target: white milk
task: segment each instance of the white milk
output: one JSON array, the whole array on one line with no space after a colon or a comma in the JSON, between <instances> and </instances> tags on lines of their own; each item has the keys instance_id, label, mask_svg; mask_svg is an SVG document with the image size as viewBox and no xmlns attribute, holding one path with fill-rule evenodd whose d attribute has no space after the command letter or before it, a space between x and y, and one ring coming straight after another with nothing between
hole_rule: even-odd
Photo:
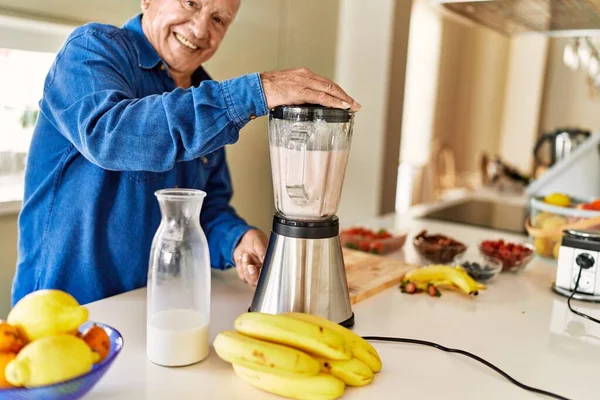
<instances>
[{"instance_id":1,"label":"white milk","mask_svg":"<svg viewBox=\"0 0 600 400\"><path fill-rule=\"evenodd\" d=\"M164 311L156 314L147 324L147 356L154 363L165 366L183 366L199 362L206 358L209 352L209 324L206 318L201 314L192 310L181 309Z\"/></svg>"},{"instance_id":2,"label":"white milk","mask_svg":"<svg viewBox=\"0 0 600 400\"><path fill-rule=\"evenodd\" d=\"M344 176L350 150L312 151L305 151L304 168L302 168L303 159L301 151L278 147L271 145L270 149L276 206L278 210L287 216L292 217L311 219L317 219L335 215L338 208L342 190ZM286 185L298 185L303 183L308 199L290 197Z\"/></svg>"}]
</instances>

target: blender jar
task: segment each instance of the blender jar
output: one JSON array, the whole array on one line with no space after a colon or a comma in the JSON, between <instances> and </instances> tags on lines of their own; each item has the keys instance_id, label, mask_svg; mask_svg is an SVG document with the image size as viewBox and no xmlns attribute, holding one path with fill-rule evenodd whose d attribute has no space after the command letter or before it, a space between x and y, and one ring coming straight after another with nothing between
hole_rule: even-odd
<instances>
[{"instance_id":1,"label":"blender jar","mask_svg":"<svg viewBox=\"0 0 600 400\"><path fill-rule=\"evenodd\" d=\"M351 145L354 117L354 113L348 110L329 108L316 105L304 105L300 106L281 106L269 111L269 138L272 173L276 211L287 218L312 221L327 220L334 216L338 210L347 163Z\"/></svg>"}]
</instances>

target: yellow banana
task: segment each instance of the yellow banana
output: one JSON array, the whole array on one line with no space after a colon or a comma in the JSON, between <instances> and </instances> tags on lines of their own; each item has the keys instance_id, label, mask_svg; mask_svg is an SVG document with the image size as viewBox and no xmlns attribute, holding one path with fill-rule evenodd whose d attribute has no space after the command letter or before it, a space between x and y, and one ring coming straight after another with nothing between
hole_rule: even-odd
<instances>
[{"instance_id":1,"label":"yellow banana","mask_svg":"<svg viewBox=\"0 0 600 400\"><path fill-rule=\"evenodd\" d=\"M237 375L243 380L254 387L273 394L293 399L310 400L332 400L340 398L345 393L345 384L340 380L330 375L322 373L316 376L304 377L288 377L250 369L234 364L233 367Z\"/></svg>"},{"instance_id":2,"label":"yellow banana","mask_svg":"<svg viewBox=\"0 0 600 400\"><path fill-rule=\"evenodd\" d=\"M403 281L413 282L448 281L465 293L468 294L478 294L478 290L485 289L485 286L478 283L474 280L462 269L444 265L431 265L426 267L416 268L406 273Z\"/></svg>"},{"instance_id":3,"label":"yellow banana","mask_svg":"<svg viewBox=\"0 0 600 400\"><path fill-rule=\"evenodd\" d=\"M341 380L346 384L350 386L365 386L371 383L374 378L374 373L365 363L355 358L346 361L328 360L321 358L317 358L321 365L321 372L328 373Z\"/></svg>"},{"instance_id":4,"label":"yellow banana","mask_svg":"<svg viewBox=\"0 0 600 400\"><path fill-rule=\"evenodd\" d=\"M349 346L341 335L326 327L322 324L315 324L281 314L277 315L254 312L248 312L238 316L235 321L235 328L238 332L248 336L297 348L311 354L334 360L349 360L353 356Z\"/></svg>"},{"instance_id":5,"label":"yellow banana","mask_svg":"<svg viewBox=\"0 0 600 400\"><path fill-rule=\"evenodd\" d=\"M354 357L368 365L373 372L379 372L383 366L379 355L376 349L368 342L351 330L327 319L322 317L310 314L294 312L289 312L284 314L307 322L323 326L341 335L349 345L353 356Z\"/></svg>"},{"instance_id":6,"label":"yellow banana","mask_svg":"<svg viewBox=\"0 0 600 400\"><path fill-rule=\"evenodd\" d=\"M434 280L430 282L430 283L437 287L453 287L454 285L451 281L447 280Z\"/></svg>"},{"instance_id":7,"label":"yellow banana","mask_svg":"<svg viewBox=\"0 0 600 400\"><path fill-rule=\"evenodd\" d=\"M473 290L481 290L486 289L486 286L482 283L478 282L474 279L469 274L466 270L459 265L453 268L457 270L462 274L468 278L469 284Z\"/></svg>"},{"instance_id":8,"label":"yellow banana","mask_svg":"<svg viewBox=\"0 0 600 400\"><path fill-rule=\"evenodd\" d=\"M315 359L303 352L293 348L252 338L238 333L234 331L223 331L218 334L214 341L213 345L217 354L225 361L258 370L286 375L316 376L320 371L320 363Z\"/></svg>"},{"instance_id":9,"label":"yellow banana","mask_svg":"<svg viewBox=\"0 0 600 400\"><path fill-rule=\"evenodd\" d=\"M417 289L419 289L423 291L427 290L430 284L436 287L454 287L454 285L451 281L445 280L434 280L429 282L423 281L416 281L414 282Z\"/></svg>"}]
</instances>

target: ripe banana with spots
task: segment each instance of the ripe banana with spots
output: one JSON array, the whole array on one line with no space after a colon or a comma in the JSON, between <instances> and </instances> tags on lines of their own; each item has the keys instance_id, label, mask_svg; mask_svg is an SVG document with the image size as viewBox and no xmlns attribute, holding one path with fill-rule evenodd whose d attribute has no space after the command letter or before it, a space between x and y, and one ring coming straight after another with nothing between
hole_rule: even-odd
<instances>
[{"instance_id":1,"label":"ripe banana with spots","mask_svg":"<svg viewBox=\"0 0 600 400\"><path fill-rule=\"evenodd\" d=\"M233 368L236 374L243 380L254 387L273 394L293 399L312 400L334 400L340 398L345 393L345 383L331 375L322 373L316 376L294 377L284 376L251 369L238 365L233 364Z\"/></svg>"},{"instance_id":2,"label":"ripe banana with spots","mask_svg":"<svg viewBox=\"0 0 600 400\"><path fill-rule=\"evenodd\" d=\"M321 372L330 374L339 379L348 385L357 387L361 386L365 386L371 383L374 378L374 373L365 363L355 358L345 361L329 360L321 358L317 358L321 365Z\"/></svg>"},{"instance_id":3,"label":"ripe banana with spots","mask_svg":"<svg viewBox=\"0 0 600 400\"><path fill-rule=\"evenodd\" d=\"M444 265L431 265L423 267L416 268L406 273L403 279L403 284L412 282L417 285L421 284L438 283L438 285L448 285L449 283L458 288L466 294L477 295L479 290L485 289L487 287L479 283L469 276L468 273L461 268Z\"/></svg>"},{"instance_id":4,"label":"ripe banana with spots","mask_svg":"<svg viewBox=\"0 0 600 400\"><path fill-rule=\"evenodd\" d=\"M261 371L269 372L289 376L315 376L319 374L320 370L320 363L315 359L303 352L293 348L252 338L233 331L223 331L218 334L214 341L213 345L218 356L225 361L231 363Z\"/></svg>"},{"instance_id":5,"label":"ripe banana with spots","mask_svg":"<svg viewBox=\"0 0 600 400\"><path fill-rule=\"evenodd\" d=\"M374 372L379 372L383 366L379 355L377 351L372 345L357 334L350 330L325 318L316 315L294 312L289 312L284 314L285 315L311 323L323 326L337 333L343 337L345 341L349 344L353 357L363 362Z\"/></svg>"},{"instance_id":6,"label":"ripe banana with spots","mask_svg":"<svg viewBox=\"0 0 600 400\"><path fill-rule=\"evenodd\" d=\"M276 315L254 312L247 312L236 318L234 325L237 332L251 337L293 347L311 354L332 360L350 360L352 356L352 351L343 336L322 324L312 323L286 315L280 314Z\"/></svg>"}]
</instances>

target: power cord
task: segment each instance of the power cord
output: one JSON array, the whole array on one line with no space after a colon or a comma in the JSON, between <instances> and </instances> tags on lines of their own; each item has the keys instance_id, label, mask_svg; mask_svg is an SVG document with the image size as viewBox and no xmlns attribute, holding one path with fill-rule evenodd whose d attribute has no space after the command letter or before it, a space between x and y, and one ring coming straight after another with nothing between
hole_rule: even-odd
<instances>
[{"instance_id":1,"label":"power cord","mask_svg":"<svg viewBox=\"0 0 600 400\"><path fill-rule=\"evenodd\" d=\"M494 365L478 356L463 350L450 348L444 346L436 343L422 340L405 338L386 337L376 336L364 336L363 339L370 341L376 341L393 342L414 344L427 346L451 353L457 353L475 360L483 364L496 372L515 385L525 390L559 400L571 400L568 398L557 394L532 387L521 383Z\"/></svg>"},{"instance_id":2,"label":"power cord","mask_svg":"<svg viewBox=\"0 0 600 400\"><path fill-rule=\"evenodd\" d=\"M583 318L600 324L600 320L599 320L581 312L574 310L571 305L571 301L573 297L576 293L579 286L579 284L582 272L582 271L587 268L579 266L580 267L574 290L573 291L569 297L567 303L570 310L570 311L579 316Z\"/></svg>"}]
</instances>

